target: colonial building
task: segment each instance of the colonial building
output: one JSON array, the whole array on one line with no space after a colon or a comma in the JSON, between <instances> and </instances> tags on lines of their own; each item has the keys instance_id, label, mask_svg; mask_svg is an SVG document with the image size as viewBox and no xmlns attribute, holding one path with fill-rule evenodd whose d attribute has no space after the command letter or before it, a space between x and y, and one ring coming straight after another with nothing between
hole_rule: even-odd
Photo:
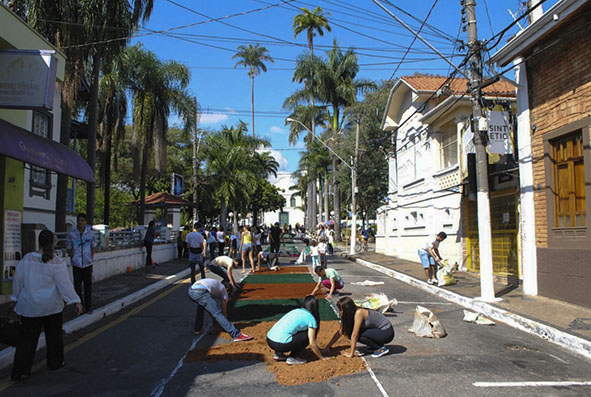
<instances>
[{"instance_id":1,"label":"colonial building","mask_svg":"<svg viewBox=\"0 0 591 397\"><path fill-rule=\"evenodd\" d=\"M279 222L281 226L288 225L294 226L298 223L303 226L304 222L304 215L302 199L297 193L290 189L297 184L290 172L279 172L276 179L272 184L277 187L281 195L285 198L286 206L281 210L273 212L266 212L263 216L263 224L274 224L275 222Z\"/></svg>"},{"instance_id":2,"label":"colonial building","mask_svg":"<svg viewBox=\"0 0 591 397\"><path fill-rule=\"evenodd\" d=\"M525 234L521 240L522 258L524 265L524 290L531 294L537 294L591 307L591 259L591 159L590 138L591 114L591 2L583 0L561 0L511 40L492 57L491 61L503 69L513 62L517 84L518 132L521 184L521 223Z\"/></svg>"},{"instance_id":3,"label":"colonial building","mask_svg":"<svg viewBox=\"0 0 591 397\"><path fill-rule=\"evenodd\" d=\"M443 257L460 266L477 271L479 267L478 248L478 233L476 225L476 201L470 199L465 183L468 165L467 156L463 150L462 140L467 128L471 111L471 100L466 94L467 80L462 78L448 79L439 76L415 75L402 77L392 88L382 124L383 130L391 132L392 136L389 164L389 203L378 211L378 232L376 238L376 251L408 260L419 261L417 251L425 242L428 236L443 231L449 236L440 248ZM517 178L503 174L503 178L492 177L491 190L495 191L491 200L491 210L493 217L493 238L496 274L517 276L519 271L517 262L516 191ZM484 89L485 99L489 107L500 106L509 109L514 99L514 87L504 82L498 82ZM512 156L497 156L491 156L491 175L496 170L511 168Z\"/></svg>"}]
</instances>

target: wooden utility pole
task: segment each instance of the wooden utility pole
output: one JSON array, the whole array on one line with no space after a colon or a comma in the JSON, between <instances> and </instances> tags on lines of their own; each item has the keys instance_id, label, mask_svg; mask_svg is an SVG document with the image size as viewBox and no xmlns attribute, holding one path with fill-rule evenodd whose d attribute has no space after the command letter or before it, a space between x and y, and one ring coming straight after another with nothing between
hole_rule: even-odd
<instances>
[{"instance_id":1,"label":"wooden utility pole","mask_svg":"<svg viewBox=\"0 0 591 397\"><path fill-rule=\"evenodd\" d=\"M350 254L353 255L355 254L356 235L357 209L356 195L357 191L357 172L359 152L360 128L360 120L358 116L356 119L355 149L353 162L353 166L351 171L352 179L352 217L350 239Z\"/></svg>"},{"instance_id":2,"label":"wooden utility pole","mask_svg":"<svg viewBox=\"0 0 591 397\"><path fill-rule=\"evenodd\" d=\"M198 220L197 205L197 193L198 177L197 173L198 169L198 162L197 157L199 148L198 137L198 114L197 101L195 96L194 98L194 120L193 143L193 223L196 223Z\"/></svg>"},{"instance_id":3,"label":"wooden utility pole","mask_svg":"<svg viewBox=\"0 0 591 397\"><path fill-rule=\"evenodd\" d=\"M482 60L481 56L482 44L477 37L477 28L475 6L475 0L463 0L465 8L468 34L469 64L469 72L470 80L469 85L472 101L472 110L471 127L474 134L474 141L476 157L478 222L481 290L481 300L488 301L495 301L492 255L492 244L488 176L488 165L486 149L488 134L488 122L482 111Z\"/></svg>"}]
</instances>

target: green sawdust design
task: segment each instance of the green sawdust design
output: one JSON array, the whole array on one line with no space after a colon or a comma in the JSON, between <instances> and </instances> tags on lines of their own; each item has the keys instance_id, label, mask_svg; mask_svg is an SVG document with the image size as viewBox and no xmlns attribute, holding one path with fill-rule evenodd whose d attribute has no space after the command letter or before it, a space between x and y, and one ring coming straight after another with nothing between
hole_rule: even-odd
<instances>
[{"instance_id":1,"label":"green sawdust design","mask_svg":"<svg viewBox=\"0 0 591 397\"><path fill-rule=\"evenodd\" d=\"M253 321L257 322L268 321L278 321L283 315L296 308L301 308L303 299L274 299L272 300L241 300L230 303L228 309L230 322L240 322ZM327 321L338 320L337 316L328 302L323 299L318 299L320 316L321 321Z\"/></svg>"},{"instance_id":2,"label":"green sawdust design","mask_svg":"<svg viewBox=\"0 0 591 397\"><path fill-rule=\"evenodd\" d=\"M316 282L310 274L275 274L261 275L253 274L247 276L244 280L245 283L252 283L256 284L269 283L275 283L279 284L290 283L311 283Z\"/></svg>"}]
</instances>

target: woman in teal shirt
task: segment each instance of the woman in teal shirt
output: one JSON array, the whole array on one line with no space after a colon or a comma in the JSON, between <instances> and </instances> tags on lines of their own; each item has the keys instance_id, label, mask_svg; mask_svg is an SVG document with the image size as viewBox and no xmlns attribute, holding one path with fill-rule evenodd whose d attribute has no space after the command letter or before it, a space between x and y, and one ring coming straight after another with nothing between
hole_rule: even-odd
<instances>
[{"instance_id":1,"label":"woman in teal shirt","mask_svg":"<svg viewBox=\"0 0 591 397\"><path fill-rule=\"evenodd\" d=\"M308 345L319 359L325 359L322 354L317 344L317 335L320 324L318 302L314 296L307 296L304 300L303 308L295 309L284 315L271 329L267 335L267 343L275 352L273 359L276 361L285 361L290 365L307 363L305 359L300 356ZM285 354L287 352L292 352L288 358Z\"/></svg>"}]
</instances>

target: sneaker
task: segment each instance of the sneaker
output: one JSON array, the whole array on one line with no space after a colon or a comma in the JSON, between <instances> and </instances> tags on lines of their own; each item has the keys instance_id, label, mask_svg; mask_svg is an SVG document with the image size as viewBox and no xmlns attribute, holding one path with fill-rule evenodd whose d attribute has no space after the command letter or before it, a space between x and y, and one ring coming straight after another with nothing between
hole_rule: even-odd
<instances>
[{"instance_id":1,"label":"sneaker","mask_svg":"<svg viewBox=\"0 0 591 397\"><path fill-rule=\"evenodd\" d=\"M289 358L283 353L279 352L275 352L273 356L273 360L276 361L285 361Z\"/></svg>"},{"instance_id":2,"label":"sneaker","mask_svg":"<svg viewBox=\"0 0 591 397\"><path fill-rule=\"evenodd\" d=\"M297 357L293 357L291 356L287 358L286 361L288 365L292 365L305 364L307 361L305 359Z\"/></svg>"},{"instance_id":3,"label":"sneaker","mask_svg":"<svg viewBox=\"0 0 591 397\"><path fill-rule=\"evenodd\" d=\"M430 279L426 282L430 285L433 285L433 281L434 280Z\"/></svg>"},{"instance_id":4,"label":"sneaker","mask_svg":"<svg viewBox=\"0 0 591 397\"><path fill-rule=\"evenodd\" d=\"M339 291L335 290L332 295L335 296L339 296L340 292L339 294Z\"/></svg>"},{"instance_id":5,"label":"sneaker","mask_svg":"<svg viewBox=\"0 0 591 397\"><path fill-rule=\"evenodd\" d=\"M438 280L436 279L432 279L432 284L434 285L438 285Z\"/></svg>"},{"instance_id":6,"label":"sneaker","mask_svg":"<svg viewBox=\"0 0 591 397\"><path fill-rule=\"evenodd\" d=\"M205 331L205 329L201 329L199 330L195 330L194 333L196 335L202 335Z\"/></svg>"},{"instance_id":7,"label":"sneaker","mask_svg":"<svg viewBox=\"0 0 591 397\"><path fill-rule=\"evenodd\" d=\"M372 355L372 357L377 358L381 357L389 353L389 349L384 346L376 350Z\"/></svg>"},{"instance_id":8,"label":"sneaker","mask_svg":"<svg viewBox=\"0 0 591 397\"><path fill-rule=\"evenodd\" d=\"M249 336L243 333L242 332L239 336L233 339L234 342L238 342L251 340L254 338L251 336Z\"/></svg>"}]
</instances>

